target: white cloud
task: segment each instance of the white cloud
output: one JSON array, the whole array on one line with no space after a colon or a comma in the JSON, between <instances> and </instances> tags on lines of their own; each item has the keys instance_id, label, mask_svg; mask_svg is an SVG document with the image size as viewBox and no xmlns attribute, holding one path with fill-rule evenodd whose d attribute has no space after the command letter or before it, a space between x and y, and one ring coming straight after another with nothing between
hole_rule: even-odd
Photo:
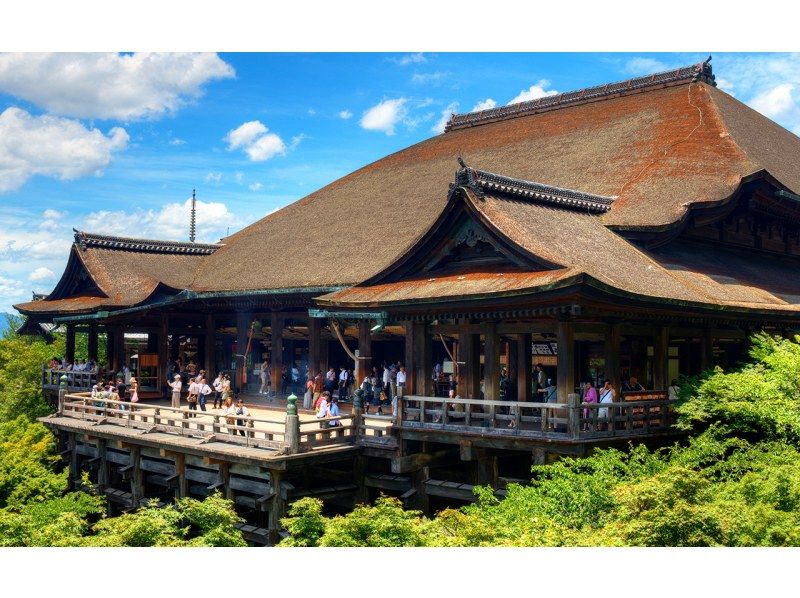
<instances>
[{"instance_id":1,"label":"white cloud","mask_svg":"<svg viewBox=\"0 0 800 598\"><path fill-rule=\"evenodd\" d=\"M111 211L103 210L90 213L83 219L82 226L85 230L102 232L106 234L156 238L170 240L188 240L189 224L191 209L191 197L180 203L168 203L159 210ZM197 241L206 242L214 242L223 236L228 227L235 228L242 224L239 219L232 214L223 202L207 202L197 199L196 206Z\"/></svg>"},{"instance_id":2,"label":"white cloud","mask_svg":"<svg viewBox=\"0 0 800 598\"><path fill-rule=\"evenodd\" d=\"M225 139L228 143L228 150L242 149L247 154L251 161L265 161L278 155L286 155L286 146L282 139L275 133L269 133L267 127L260 120L246 122L233 130L229 131Z\"/></svg>"},{"instance_id":3,"label":"white cloud","mask_svg":"<svg viewBox=\"0 0 800 598\"><path fill-rule=\"evenodd\" d=\"M418 85L427 84L437 84L447 77L449 73L436 71L438 72L424 73L415 73L412 77L411 82Z\"/></svg>"},{"instance_id":4,"label":"white cloud","mask_svg":"<svg viewBox=\"0 0 800 598\"><path fill-rule=\"evenodd\" d=\"M292 137L291 141L288 147L289 151L294 151L299 145L303 141L309 138L309 136L303 133Z\"/></svg>"},{"instance_id":5,"label":"white cloud","mask_svg":"<svg viewBox=\"0 0 800 598\"><path fill-rule=\"evenodd\" d=\"M428 61L427 57L422 52L405 55L399 58L392 59L395 63L401 66L407 66L411 64L415 64L424 63Z\"/></svg>"},{"instance_id":6,"label":"white cloud","mask_svg":"<svg viewBox=\"0 0 800 598\"><path fill-rule=\"evenodd\" d=\"M258 182L252 183L254 184L249 185L249 189L254 192L260 191L259 190L263 187L262 183Z\"/></svg>"},{"instance_id":7,"label":"white cloud","mask_svg":"<svg viewBox=\"0 0 800 598\"><path fill-rule=\"evenodd\" d=\"M497 102L491 98L487 98L487 99L480 101L474 105L470 112L486 110L491 109L496 107Z\"/></svg>"},{"instance_id":8,"label":"white cloud","mask_svg":"<svg viewBox=\"0 0 800 598\"><path fill-rule=\"evenodd\" d=\"M235 77L234 69L214 53L137 53L130 55L111 53L0 53L0 91L36 104L55 114L80 118L115 119L127 121L145 118L156 118L176 111L190 100L201 96L203 86L213 80Z\"/></svg>"},{"instance_id":9,"label":"white cloud","mask_svg":"<svg viewBox=\"0 0 800 598\"><path fill-rule=\"evenodd\" d=\"M509 105L533 100L548 96L557 95L559 92L555 90L548 90L544 89L551 83L545 79L541 79L536 84L532 85L526 90L522 90L518 95L508 102Z\"/></svg>"},{"instance_id":10,"label":"white cloud","mask_svg":"<svg viewBox=\"0 0 800 598\"><path fill-rule=\"evenodd\" d=\"M624 70L627 74L635 76L641 76L664 71L670 70L672 67L656 59L645 57L637 57L629 60L624 66Z\"/></svg>"},{"instance_id":11,"label":"white cloud","mask_svg":"<svg viewBox=\"0 0 800 598\"><path fill-rule=\"evenodd\" d=\"M52 278L56 275L53 271L46 267L41 266L32 271L28 276L28 280L33 281L39 281Z\"/></svg>"},{"instance_id":12,"label":"white cloud","mask_svg":"<svg viewBox=\"0 0 800 598\"><path fill-rule=\"evenodd\" d=\"M353 115L353 113L346 109L339 112L338 115L341 119L347 120L351 118Z\"/></svg>"},{"instance_id":13,"label":"white cloud","mask_svg":"<svg viewBox=\"0 0 800 598\"><path fill-rule=\"evenodd\" d=\"M236 183L241 184L243 183L244 177L245 176L243 172L239 171L237 171L234 176Z\"/></svg>"},{"instance_id":14,"label":"white cloud","mask_svg":"<svg viewBox=\"0 0 800 598\"><path fill-rule=\"evenodd\" d=\"M394 135L396 124L404 119L407 115L408 111L406 105L407 99L402 97L400 98L384 100L364 112L360 121L361 127L367 130L381 131L388 135Z\"/></svg>"},{"instance_id":15,"label":"white cloud","mask_svg":"<svg viewBox=\"0 0 800 598\"><path fill-rule=\"evenodd\" d=\"M77 121L48 115L33 116L24 110L10 106L0 116L0 193L20 188L31 177L37 175L47 176L63 180L70 180L91 175L99 176L111 161L113 153L125 149L130 137L123 128L113 127L106 136L98 129L87 129Z\"/></svg>"},{"instance_id":16,"label":"white cloud","mask_svg":"<svg viewBox=\"0 0 800 598\"><path fill-rule=\"evenodd\" d=\"M6 276L0 272L0 298L5 299L7 303L17 302L28 295L28 290L26 289L21 281Z\"/></svg>"},{"instance_id":17,"label":"white cloud","mask_svg":"<svg viewBox=\"0 0 800 598\"><path fill-rule=\"evenodd\" d=\"M205 183L216 184L220 183L222 176L222 172L210 172L205 175L204 180Z\"/></svg>"},{"instance_id":18,"label":"white cloud","mask_svg":"<svg viewBox=\"0 0 800 598\"><path fill-rule=\"evenodd\" d=\"M316 115L316 110L312 108L311 108L307 110L308 115L312 116Z\"/></svg>"},{"instance_id":19,"label":"white cloud","mask_svg":"<svg viewBox=\"0 0 800 598\"><path fill-rule=\"evenodd\" d=\"M432 132L438 134L443 133L446 125L453 113L457 111L459 105L458 102L452 102L445 107L441 112L439 120L435 123L431 129Z\"/></svg>"},{"instance_id":20,"label":"white cloud","mask_svg":"<svg viewBox=\"0 0 800 598\"><path fill-rule=\"evenodd\" d=\"M169 145L176 146L185 145L186 141L182 139L176 138L174 138L169 141Z\"/></svg>"},{"instance_id":21,"label":"white cloud","mask_svg":"<svg viewBox=\"0 0 800 598\"><path fill-rule=\"evenodd\" d=\"M789 83L783 83L762 92L750 100L750 105L764 115L774 119L789 116L792 112L797 110L797 106L793 97L794 85Z\"/></svg>"}]
</instances>

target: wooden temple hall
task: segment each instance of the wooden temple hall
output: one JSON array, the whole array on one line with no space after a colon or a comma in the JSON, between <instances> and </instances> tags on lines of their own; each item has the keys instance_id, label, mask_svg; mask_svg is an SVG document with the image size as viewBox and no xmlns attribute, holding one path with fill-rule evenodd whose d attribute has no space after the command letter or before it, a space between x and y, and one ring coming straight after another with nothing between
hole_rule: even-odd
<instances>
[{"instance_id":1,"label":"wooden temple hall","mask_svg":"<svg viewBox=\"0 0 800 598\"><path fill-rule=\"evenodd\" d=\"M382 361L405 364L409 377L396 419L372 425L355 404L353 434L341 442L367 464L342 469L337 484L358 470L364 475L353 483L415 496L414 500L457 496L464 484L519 478L542 451L576 454L598 444L670 434L669 382L714 366L730 367L746 354L748 335L761 329L783 334L800 324L800 139L716 87L710 61L689 67L473 113L453 115L444 133L371 163L214 244L132 239L77 232L63 277L48 297L15 306L28 317L29 331L46 322L67 327L67 360L73 358L75 334L89 334L89 353L97 352L98 334L105 334L110 370L132 363L142 386L155 400L163 395L169 363L179 357L211 372L230 371L243 393L257 391L259 363L269 361L275 393L303 390L281 386L281 369L296 367L302 374L356 365L358 381ZM617 404L607 412L580 404L584 382L614 385ZM314 438L282 457L296 464L315 456ZM534 365L541 364L556 390L546 395L535 385ZM440 400L448 386L433 377L440 370L454 380L456 399ZM71 434L87 434L66 416L50 422ZM621 392L634 377L647 391ZM384 482L372 480L385 458ZM306 468L305 488L316 483Z\"/></svg>"}]
</instances>

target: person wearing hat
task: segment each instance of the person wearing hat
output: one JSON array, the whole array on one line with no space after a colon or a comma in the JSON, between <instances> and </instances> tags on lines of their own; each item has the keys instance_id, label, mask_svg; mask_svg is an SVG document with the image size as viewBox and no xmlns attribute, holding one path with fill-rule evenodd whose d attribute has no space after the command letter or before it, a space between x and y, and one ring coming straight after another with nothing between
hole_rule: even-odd
<instances>
[{"instance_id":1,"label":"person wearing hat","mask_svg":"<svg viewBox=\"0 0 800 598\"><path fill-rule=\"evenodd\" d=\"M174 408L180 408L180 400L182 385L181 374L175 374L173 382L169 384L172 389L172 395L171 406Z\"/></svg>"}]
</instances>

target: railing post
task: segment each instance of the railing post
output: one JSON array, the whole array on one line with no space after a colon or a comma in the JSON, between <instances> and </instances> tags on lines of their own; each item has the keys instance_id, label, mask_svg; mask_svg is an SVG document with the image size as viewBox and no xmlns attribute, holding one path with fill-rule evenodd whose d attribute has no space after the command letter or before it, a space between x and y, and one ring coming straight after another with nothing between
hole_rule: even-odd
<instances>
[{"instance_id":1,"label":"railing post","mask_svg":"<svg viewBox=\"0 0 800 598\"><path fill-rule=\"evenodd\" d=\"M287 399L287 404L284 440L287 446L289 454L295 454L299 452L299 442L300 438L299 421L296 404L298 398L292 392Z\"/></svg>"},{"instance_id":2,"label":"railing post","mask_svg":"<svg viewBox=\"0 0 800 598\"><path fill-rule=\"evenodd\" d=\"M570 436L573 438L578 438L580 434L580 396L576 393L570 393L568 396L568 425Z\"/></svg>"},{"instance_id":3,"label":"railing post","mask_svg":"<svg viewBox=\"0 0 800 598\"><path fill-rule=\"evenodd\" d=\"M354 427L353 432L356 442L361 433L361 427L363 423L363 416L362 393L356 392L353 398L352 419L352 423ZM397 407L399 410L399 401ZM366 436L366 429L365 434Z\"/></svg>"},{"instance_id":4,"label":"railing post","mask_svg":"<svg viewBox=\"0 0 800 598\"><path fill-rule=\"evenodd\" d=\"M397 397L397 411L396 415L395 424L397 427L401 427L403 422L404 414L404 407L405 397Z\"/></svg>"},{"instance_id":5,"label":"railing post","mask_svg":"<svg viewBox=\"0 0 800 598\"><path fill-rule=\"evenodd\" d=\"M62 416L64 405L65 397L67 393L68 378L67 378L66 374L63 374L60 379L59 389L58 394L58 401L57 414Z\"/></svg>"}]
</instances>

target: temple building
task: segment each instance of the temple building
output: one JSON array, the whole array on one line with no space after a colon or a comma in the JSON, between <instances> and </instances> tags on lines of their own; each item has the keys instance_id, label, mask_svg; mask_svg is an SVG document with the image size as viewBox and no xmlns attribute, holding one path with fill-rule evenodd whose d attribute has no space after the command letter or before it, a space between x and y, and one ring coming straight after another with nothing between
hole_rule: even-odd
<instances>
[{"instance_id":1,"label":"temple building","mask_svg":"<svg viewBox=\"0 0 800 598\"><path fill-rule=\"evenodd\" d=\"M67 361L74 358L75 334L88 334L89 358L97 358L98 334L105 334L109 369L134 364L144 391L161 396L170 362L181 356L210 371L231 370L243 392L256 386L259 363L270 362L273 389L280 394L283 368L315 371L354 364L349 355L357 351L358 376L383 361L405 363L412 393L432 397L438 390L432 373L436 364L445 364L456 380L460 398L498 400L504 369L520 401L533 401L532 366L542 362L562 402L584 382L611 380L615 388L635 376L648 390L664 392L672 379L717 365L730 366L743 356L748 335L755 330L788 331L800 323L800 167L800 139L716 87L709 61L689 67L450 118L445 132L369 164L214 244L122 238L77 231L63 276L48 296L14 306L29 319L25 330L38 330L37 324L57 324L67 329Z\"/></svg>"}]
</instances>

